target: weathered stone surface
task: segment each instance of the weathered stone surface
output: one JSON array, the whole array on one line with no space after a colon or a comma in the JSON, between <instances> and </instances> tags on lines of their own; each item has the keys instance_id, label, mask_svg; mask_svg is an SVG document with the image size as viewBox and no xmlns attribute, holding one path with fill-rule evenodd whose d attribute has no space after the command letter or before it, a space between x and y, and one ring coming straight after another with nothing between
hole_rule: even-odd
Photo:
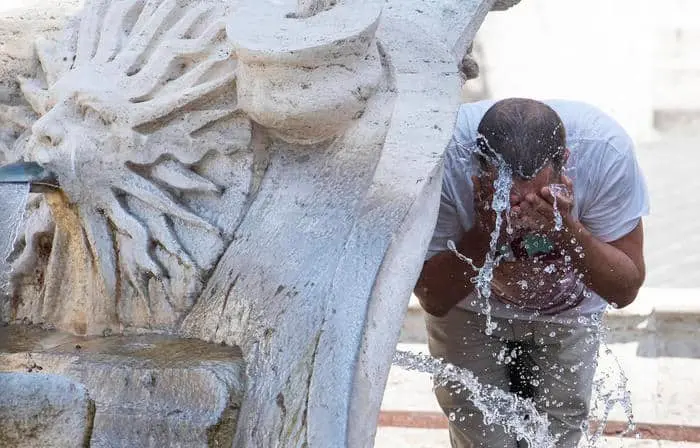
<instances>
[{"instance_id":1,"label":"weathered stone surface","mask_svg":"<svg viewBox=\"0 0 700 448\"><path fill-rule=\"evenodd\" d=\"M272 131L274 135L290 143L314 144L341 135L354 120L363 114L367 101L376 91L382 78L382 63L374 36L378 25L381 12L381 4L372 2L361 6L350 2L338 5L307 18L290 20L287 12L278 5L261 2L237 10L228 23L228 35L235 48L239 60L237 86L239 106L254 120Z\"/></svg>"},{"instance_id":2,"label":"weathered stone surface","mask_svg":"<svg viewBox=\"0 0 700 448\"><path fill-rule=\"evenodd\" d=\"M39 0L4 0L0 5L0 118L0 161L14 160L18 157L11 149L14 142L31 124L36 118L33 112L26 107L18 109L10 108L25 103L19 88L18 76L31 76L35 74L39 65L34 52L34 40L41 36L49 37L59 35L69 16L77 10L79 0L57 0L50 2Z\"/></svg>"},{"instance_id":3,"label":"weathered stone surface","mask_svg":"<svg viewBox=\"0 0 700 448\"><path fill-rule=\"evenodd\" d=\"M19 104L22 99L17 84L17 76L30 76L36 71L38 62L34 56L34 40L41 36L52 37L60 34L68 16L76 12L81 0L55 0L51 1L33 0L4 0L0 6L0 102L5 103Z\"/></svg>"},{"instance_id":4,"label":"weathered stone surface","mask_svg":"<svg viewBox=\"0 0 700 448\"><path fill-rule=\"evenodd\" d=\"M512 7L520 2L522 0L496 0L492 8L495 11L501 11L506 10Z\"/></svg>"},{"instance_id":5,"label":"weathered stone surface","mask_svg":"<svg viewBox=\"0 0 700 448\"><path fill-rule=\"evenodd\" d=\"M389 1L385 7L377 34L387 74L359 121L328 148L310 148L290 154L276 147L258 196L238 230L239 237L229 246L198 303L182 325L186 334L212 340L240 344L250 356L252 381L243 409L237 440L238 446L299 446L305 441L311 446L371 446L386 377L408 298L417 277L434 223L440 188L440 159L451 132L461 83L457 66L481 20L491 8L491 2L446 2L437 7L426 1ZM381 146L381 155L369 150ZM237 282L229 288L232 276Z\"/></svg>"},{"instance_id":6,"label":"weathered stone surface","mask_svg":"<svg viewBox=\"0 0 700 448\"><path fill-rule=\"evenodd\" d=\"M54 403L53 396L78 399L59 390L47 396L51 406L36 419L41 425L50 425L53 418L59 424L83 425L65 432L60 444L47 446L77 447L84 443L76 434L89 430L89 447L231 447L245 386L244 367L240 350L195 340L184 340L172 337L155 335L82 338L62 333L24 326L11 326L0 329L0 371L31 372L30 378L54 378L56 384L67 383L66 389L80 382L83 402ZM23 397L20 390L14 395L0 394L0 412L19 412L25 407L31 412L42 400L39 389L36 394ZM49 412L61 405L72 413L79 405L86 406L88 392L94 403L94 422L87 426L85 410L69 418L69 412ZM26 444L32 434L30 427L17 436ZM27 444L22 446L44 446Z\"/></svg>"},{"instance_id":7,"label":"weathered stone surface","mask_svg":"<svg viewBox=\"0 0 700 448\"><path fill-rule=\"evenodd\" d=\"M64 39L44 41L36 46L43 73L20 84L28 104L0 109L0 120L25 115L25 130L7 153L35 160L57 173L64 192L36 199L12 259L14 289L6 318L45 322L75 334L159 331L242 347L248 374L234 446L371 447L381 398L409 295L418 275L437 214L443 152L451 134L461 83L459 65L494 0L308 0L296 1L154 0L93 0ZM136 443L147 428L120 422L113 412L103 421L100 404L134 410L143 396L156 401L155 422L148 429L159 435L183 434L174 428L202 418L199 414L168 414L180 399L199 407L196 397L169 395L173 388L157 392L161 402L147 391L164 383L185 387L161 365L155 382L134 372L134 353L115 355L104 341L89 356L66 345L31 357L76 377L96 393L95 444L104 430ZM21 355L6 358L21 369ZM218 397L215 386L196 386ZM76 356L84 371L66 362ZM110 339L123 348L131 339ZM105 364L118 381L107 381ZM133 390L120 386L120 381L135 385Z\"/></svg>"},{"instance_id":8,"label":"weathered stone surface","mask_svg":"<svg viewBox=\"0 0 700 448\"><path fill-rule=\"evenodd\" d=\"M20 373L0 373L0 446L18 448L67 448L87 446L91 433L94 414L94 405L83 385L61 375Z\"/></svg>"}]
</instances>

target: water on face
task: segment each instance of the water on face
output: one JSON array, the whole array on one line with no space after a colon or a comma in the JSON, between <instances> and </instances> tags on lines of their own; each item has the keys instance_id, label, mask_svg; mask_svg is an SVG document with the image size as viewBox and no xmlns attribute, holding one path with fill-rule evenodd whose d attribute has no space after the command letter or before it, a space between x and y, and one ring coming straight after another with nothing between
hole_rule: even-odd
<instances>
[{"instance_id":1,"label":"water on face","mask_svg":"<svg viewBox=\"0 0 700 448\"><path fill-rule=\"evenodd\" d=\"M491 292L491 282L493 279L493 271L497 267L500 260L496 255L497 247L503 221L504 213L506 216L510 215L510 193L512 185L512 172L506 163L501 161L499 164L498 175L494 183L494 187L495 191L491 206L496 215L495 226L490 235L490 241L489 250L485 258L483 266L478 269L478 274L471 281L475 283L475 289L482 305L482 311L486 318L486 324L485 333L490 336L495 329L495 325L492 321L491 316L491 306L490 302Z\"/></svg>"},{"instance_id":2,"label":"water on face","mask_svg":"<svg viewBox=\"0 0 700 448\"><path fill-rule=\"evenodd\" d=\"M563 229L563 219L561 214L558 208L558 196L566 193L566 186L561 184L550 184L549 188L553 196L554 223L555 223L554 230L558 232Z\"/></svg>"},{"instance_id":3,"label":"water on face","mask_svg":"<svg viewBox=\"0 0 700 448\"><path fill-rule=\"evenodd\" d=\"M494 269L499 265L500 257L496 256L498 241L503 223L504 213L508 221L508 228L511 233L509 220L510 210L510 192L512 185L512 172L506 163L500 163L497 177L494 183L494 197L490 206L496 215L494 230L490 234L489 250L486 255L483 266L477 267L472 260L457 251L454 241L448 241L448 248L461 260L470 265L478 274L469 280L475 284L475 291L480 300L481 310L486 317L486 326L485 331L487 335L491 335L495 327L491 317L491 284Z\"/></svg>"},{"instance_id":4,"label":"water on face","mask_svg":"<svg viewBox=\"0 0 700 448\"><path fill-rule=\"evenodd\" d=\"M6 290L10 272L7 260L12 251L19 233L20 228L24 218L30 188L28 184L0 184L0 234L2 237L0 240L0 289Z\"/></svg>"},{"instance_id":5,"label":"water on face","mask_svg":"<svg viewBox=\"0 0 700 448\"><path fill-rule=\"evenodd\" d=\"M555 447L556 439L549 432L547 416L539 413L531 401L492 386L480 384L471 371L453 366L426 355L397 351L394 358L394 364L405 369L432 374L436 386L446 386L450 384L458 384L470 394L470 399L481 412L487 425L500 425L510 434L527 441L530 447ZM621 406L627 418L628 428L625 434L634 431L631 397L627 387L627 379L619 362L605 342L606 332L602 320L594 316L589 323L588 317L579 317L579 324L593 324L597 331L592 332L590 343L604 347L603 354L614 358L615 373L597 369L593 385L592 408L588 419L582 426L584 437L583 446L598 447L602 442L602 434L611 412L617 405ZM491 233L489 249L483 266L479 267L470 259L458 252L453 241L448 241L448 249L478 273L472 278L482 311L486 318L485 333L490 335L496 327L491 318L491 284L494 269L499 265L500 257L496 256L498 242L505 214L508 234L512 232L510 222L510 192L512 185L512 171L503 160L497 160L498 174L494 184L495 193L491 206L496 215L495 227ZM557 232L563 229L563 221L556 199L557 195L565 192L565 185L555 184L549 186L554 196L554 227ZM576 253L583 259L582 247L576 246ZM459 415L449 415L450 420L460 419Z\"/></svg>"}]
</instances>

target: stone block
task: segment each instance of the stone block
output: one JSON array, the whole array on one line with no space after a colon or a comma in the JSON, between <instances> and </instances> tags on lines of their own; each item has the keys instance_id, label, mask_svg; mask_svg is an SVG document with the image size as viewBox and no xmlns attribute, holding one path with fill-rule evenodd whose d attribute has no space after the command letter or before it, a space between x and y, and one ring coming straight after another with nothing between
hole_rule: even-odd
<instances>
[{"instance_id":1,"label":"stone block","mask_svg":"<svg viewBox=\"0 0 700 448\"><path fill-rule=\"evenodd\" d=\"M65 34L40 33L31 60L35 70L0 72L15 96L0 100L0 122L13 125L3 140L5 160L34 161L58 177L61 191L44 193L29 209L11 258L11 301L1 309L7 321L41 322L87 339L73 339L56 334L13 336L14 345L0 354L0 370L59 372L84 384L96 403L92 446L266 446L371 447L381 398L408 298L418 276L437 215L443 153L452 133L461 80L458 66L495 0L351 0L300 0L293 9L290 2L233 2L221 0L94 0L63 25ZM112 332L177 334L200 339L187 341L163 336L97 337ZM203 340L241 347L246 359L245 400L241 353ZM14 74L26 74L17 84Z\"/></svg>"},{"instance_id":2,"label":"stone block","mask_svg":"<svg viewBox=\"0 0 700 448\"><path fill-rule=\"evenodd\" d=\"M0 378L0 440L0 446L20 448L28 447L65 448L87 446L91 433L94 415L94 403L90 398L85 386L65 376L39 373L1 373Z\"/></svg>"},{"instance_id":3,"label":"stone block","mask_svg":"<svg viewBox=\"0 0 700 448\"><path fill-rule=\"evenodd\" d=\"M0 375L0 384L10 381L4 378L17 378L9 393L0 395L0 413L13 414L14 409L27 410L13 420L0 419L0 427L6 424L19 429L2 431L0 437L11 437L20 444L0 442L0 446L26 446L75 447L85 443L87 433L90 447L231 447L235 432L238 414L244 391L244 370L240 350L202 341L155 335L82 338L26 326L8 326L0 330L0 371L24 372ZM33 387L36 392L25 394L19 380ZM49 440L45 446L38 440ZM88 393L94 402L88 400Z\"/></svg>"}]
</instances>

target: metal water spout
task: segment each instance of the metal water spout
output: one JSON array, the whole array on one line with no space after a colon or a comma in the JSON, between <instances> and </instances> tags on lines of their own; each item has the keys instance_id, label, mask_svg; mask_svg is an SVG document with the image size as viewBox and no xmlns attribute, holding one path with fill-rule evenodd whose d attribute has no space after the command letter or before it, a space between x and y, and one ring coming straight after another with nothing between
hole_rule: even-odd
<instances>
[{"instance_id":1,"label":"metal water spout","mask_svg":"<svg viewBox=\"0 0 700 448\"><path fill-rule=\"evenodd\" d=\"M0 184L12 183L13 184L30 184L30 192L40 193L45 192L56 191L60 188L57 176L53 173L47 170L36 162L18 162L0 166Z\"/></svg>"}]
</instances>

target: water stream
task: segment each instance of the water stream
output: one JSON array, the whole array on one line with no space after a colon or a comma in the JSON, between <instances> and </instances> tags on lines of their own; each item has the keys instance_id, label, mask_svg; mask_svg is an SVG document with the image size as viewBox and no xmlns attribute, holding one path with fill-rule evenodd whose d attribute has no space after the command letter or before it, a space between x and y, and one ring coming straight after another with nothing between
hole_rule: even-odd
<instances>
[{"instance_id":1,"label":"water stream","mask_svg":"<svg viewBox=\"0 0 700 448\"><path fill-rule=\"evenodd\" d=\"M557 439L549 433L549 423L546 415L539 413L530 399L524 399L515 394L479 382L472 372L423 354L397 351L394 357L394 364L404 369L431 374L436 387L443 387L450 383L459 383L468 391L470 401L482 412L486 425L499 425L519 440L527 440L528 446L540 448L554 447ZM599 343L603 349L602 354L613 358L614 373L598 368L593 383L593 400L589 419L582 426L584 436L581 446L594 447L600 446L604 429L612 410L617 406L621 406L627 418L628 428L625 434L635 431L630 394L627 385L627 378L619 362L606 343L606 331L602 319L593 317L593 322L580 322L587 317L580 317L578 322L583 324L592 323L597 329L597 338L591 335L590 345ZM470 259L458 252L454 241L448 241L448 249L477 272L471 280L474 284L482 312L486 317L485 335L491 334L496 327L491 318L491 284L494 270L501 260L497 254L497 245L505 213L508 234L512 233L510 222L510 196L513 172L502 159L493 160L493 154L488 155L499 169L494 185L495 192L491 207L496 215L495 227L490 236L490 245L483 266L479 267ZM566 185L554 184L549 186L555 197L553 215L555 232L563 229L563 219L555 196L565 191ZM458 415L449 415L450 420L459 419Z\"/></svg>"},{"instance_id":2,"label":"water stream","mask_svg":"<svg viewBox=\"0 0 700 448\"><path fill-rule=\"evenodd\" d=\"M554 230L558 232L563 229L563 219L558 207L558 195L566 193L566 186L561 184L552 184L548 186L554 198L553 202L554 220L555 223Z\"/></svg>"},{"instance_id":3,"label":"water stream","mask_svg":"<svg viewBox=\"0 0 700 448\"><path fill-rule=\"evenodd\" d=\"M548 431L549 425L547 416L539 413L531 400L521 398L496 387L480 383L472 372L438 360L428 355L397 351L394 356L394 364L407 370L431 374L437 386L448 386L448 383L457 382L470 392L469 398L482 413L487 425L500 425L519 440L526 440L531 447L546 448L555 447L556 440ZM448 416L452 420L461 418L455 414Z\"/></svg>"},{"instance_id":4,"label":"water stream","mask_svg":"<svg viewBox=\"0 0 700 448\"><path fill-rule=\"evenodd\" d=\"M0 184L0 220L0 250L0 290L6 291L9 279L10 268L7 262L7 258L11 253L18 237L25 214L26 207L29 196L29 184Z\"/></svg>"},{"instance_id":5,"label":"water stream","mask_svg":"<svg viewBox=\"0 0 700 448\"><path fill-rule=\"evenodd\" d=\"M631 395L628 386L628 379L620 362L607 344L607 337L608 329L601 318L594 316L593 321L598 330L598 337L601 347L600 355L608 358L612 361L612 365L605 368L598 367L593 383L593 399L588 421L584 423L583 430L586 447L596 447L603 446L604 442L602 438L603 432L613 410L618 406L623 410L627 423L627 429L620 436L634 434L636 429L633 412Z\"/></svg>"}]
</instances>

